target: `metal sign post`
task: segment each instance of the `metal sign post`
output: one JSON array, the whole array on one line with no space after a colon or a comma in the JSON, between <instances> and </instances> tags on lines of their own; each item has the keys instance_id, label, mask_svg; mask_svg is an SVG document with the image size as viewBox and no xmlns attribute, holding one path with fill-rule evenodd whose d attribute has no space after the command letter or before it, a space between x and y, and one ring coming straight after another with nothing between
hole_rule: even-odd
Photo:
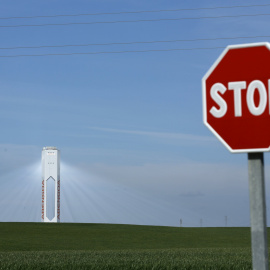
<instances>
[{"instance_id":1,"label":"metal sign post","mask_svg":"<svg viewBox=\"0 0 270 270\"><path fill-rule=\"evenodd\" d=\"M267 238L266 215L265 190L264 175L264 159L263 152L258 152L254 153L248 153L248 170L249 182L250 204L251 233L252 247L252 254L253 270L268 270L268 247Z\"/></svg>"}]
</instances>

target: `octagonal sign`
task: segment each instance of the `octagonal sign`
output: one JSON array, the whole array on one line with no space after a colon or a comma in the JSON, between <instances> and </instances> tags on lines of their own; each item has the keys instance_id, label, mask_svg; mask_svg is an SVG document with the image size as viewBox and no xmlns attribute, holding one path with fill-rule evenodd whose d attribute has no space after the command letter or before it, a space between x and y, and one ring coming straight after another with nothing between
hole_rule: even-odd
<instances>
[{"instance_id":1,"label":"octagonal sign","mask_svg":"<svg viewBox=\"0 0 270 270\"><path fill-rule=\"evenodd\" d=\"M270 57L270 43L254 43L252 44L232 45L227 47L202 79L203 95L203 122L231 152L261 152L270 150Z\"/></svg>"}]
</instances>

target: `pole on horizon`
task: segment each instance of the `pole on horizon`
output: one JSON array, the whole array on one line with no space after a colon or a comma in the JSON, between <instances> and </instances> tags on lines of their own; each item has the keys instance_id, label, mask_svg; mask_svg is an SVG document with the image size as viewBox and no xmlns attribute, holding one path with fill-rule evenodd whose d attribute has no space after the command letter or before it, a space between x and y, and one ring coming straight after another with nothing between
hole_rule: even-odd
<instances>
[{"instance_id":1,"label":"pole on horizon","mask_svg":"<svg viewBox=\"0 0 270 270\"><path fill-rule=\"evenodd\" d=\"M265 191L264 168L264 156L263 152L256 152L254 153L248 153L248 169L249 183L250 205L251 236L252 244L252 261L254 270L268 270L268 248L267 237L266 214Z\"/></svg>"}]
</instances>

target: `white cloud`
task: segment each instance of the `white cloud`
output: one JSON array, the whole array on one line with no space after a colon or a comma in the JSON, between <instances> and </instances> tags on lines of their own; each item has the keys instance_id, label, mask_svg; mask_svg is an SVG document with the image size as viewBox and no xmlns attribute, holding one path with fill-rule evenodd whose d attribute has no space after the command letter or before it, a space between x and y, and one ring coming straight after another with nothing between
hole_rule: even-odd
<instances>
[{"instance_id":1,"label":"white cloud","mask_svg":"<svg viewBox=\"0 0 270 270\"><path fill-rule=\"evenodd\" d=\"M180 217L185 221L185 226L199 226L199 219L203 217L205 226L224 226L224 215L229 217L231 226L249 226L249 220L248 183L247 175L247 171L245 167L231 164L209 164L205 163L185 162L187 163L167 164L146 164L139 166L110 166L103 164L96 164L84 169L93 175L102 179L113 185L121 186L136 193L141 194L141 198L145 198L165 207L157 217L162 220L162 216L166 216L167 221L169 220L170 225L176 225ZM166 213L170 209L170 214Z\"/></svg>"},{"instance_id":2,"label":"white cloud","mask_svg":"<svg viewBox=\"0 0 270 270\"><path fill-rule=\"evenodd\" d=\"M180 140L200 142L213 142L215 138L208 136L201 136L190 134L178 133L158 132L135 130L115 129L111 128L91 127L90 128L90 129L100 131L111 133L118 133L134 135L144 136L156 138L169 140L173 139Z\"/></svg>"},{"instance_id":3,"label":"white cloud","mask_svg":"<svg viewBox=\"0 0 270 270\"><path fill-rule=\"evenodd\" d=\"M62 201L61 205L62 221L71 222L93 222L145 224L178 226L180 217L183 221L183 226L200 226L200 219L203 219L203 226L224 226L224 217L228 216L228 226L249 226L249 220L248 179L247 164L218 163L195 162L186 160L181 162L168 163L160 162L137 165L116 165L101 163L89 163L85 165L77 166L61 163L61 195ZM40 221L40 203L41 185L40 156L41 148L34 146L6 145L0 145L0 163L5 167L5 171L1 170L0 193L0 221L7 220ZM266 189L268 187L270 167L266 165ZM9 173L4 172L9 168ZM21 215L26 212L31 214ZM266 200L269 206L270 201Z\"/></svg>"}]
</instances>

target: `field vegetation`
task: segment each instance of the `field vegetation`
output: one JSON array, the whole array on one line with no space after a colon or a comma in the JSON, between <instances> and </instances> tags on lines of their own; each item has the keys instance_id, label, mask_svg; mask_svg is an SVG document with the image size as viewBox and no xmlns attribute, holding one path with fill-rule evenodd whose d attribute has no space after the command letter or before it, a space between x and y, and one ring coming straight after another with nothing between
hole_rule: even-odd
<instances>
[{"instance_id":1,"label":"field vegetation","mask_svg":"<svg viewBox=\"0 0 270 270\"><path fill-rule=\"evenodd\" d=\"M208 269L251 269L250 228L184 228L153 226L119 225L112 224L40 223L0 223L0 269Z\"/></svg>"}]
</instances>

